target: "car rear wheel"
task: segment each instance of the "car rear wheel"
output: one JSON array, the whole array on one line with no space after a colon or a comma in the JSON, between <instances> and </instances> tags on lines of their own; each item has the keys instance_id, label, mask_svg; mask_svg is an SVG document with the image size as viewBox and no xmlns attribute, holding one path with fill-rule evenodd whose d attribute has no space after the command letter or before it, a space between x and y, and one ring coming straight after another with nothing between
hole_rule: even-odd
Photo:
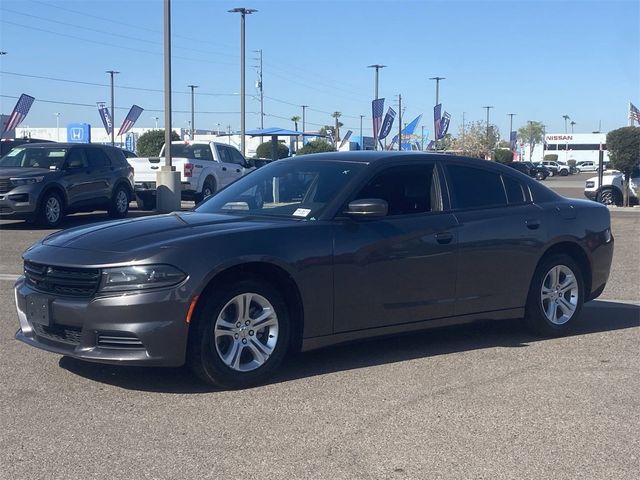
<instances>
[{"instance_id":1,"label":"car rear wheel","mask_svg":"<svg viewBox=\"0 0 640 480\"><path fill-rule=\"evenodd\" d=\"M552 170L550 170L549 175L549 177L553 177L554 175L554 171Z\"/></svg>"},{"instance_id":2,"label":"car rear wheel","mask_svg":"<svg viewBox=\"0 0 640 480\"><path fill-rule=\"evenodd\" d=\"M215 181L209 180L211 179L206 179L203 186L201 193L196 195L196 203L199 203L215 193L216 192Z\"/></svg>"},{"instance_id":3,"label":"car rear wheel","mask_svg":"<svg viewBox=\"0 0 640 480\"><path fill-rule=\"evenodd\" d=\"M564 169L560 171L560 175L563 176L568 176L569 173L568 170L564 170Z\"/></svg>"},{"instance_id":4,"label":"car rear wheel","mask_svg":"<svg viewBox=\"0 0 640 480\"><path fill-rule=\"evenodd\" d=\"M525 320L531 330L538 334L545 336L557 336L565 334L576 322L582 308L584 296L584 282L580 268L573 258L564 254L557 254L543 260L536 270L531 284L526 307Z\"/></svg>"},{"instance_id":5,"label":"car rear wheel","mask_svg":"<svg viewBox=\"0 0 640 480\"><path fill-rule=\"evenodd\" d=\"M615 190L611 188L604 188L597 194L597 201L605 205L614 205L618 206L622 205L623 201L620 194Z\"/></svg>"},{"instance_id":6,"label":"car rear wheel","mask_svg":"<svg viewBox=\"0 0 640 480\"><path fill-rule=\"evenodd\" d=\"M535 178L538 180L544 180L546 178L543 172L537 172Z\"/></svg>"},{"instance_id":7,"label":"car rear wheel","mask_svg":"<svg viewBox=\"0 0 640 480\"><path fill-rule=\"evenodd\" d=\"M127 189L123 186L117 186L113 194L109 208L109 215L113 218L123 218L127 216L129 208L129 194Z\"/></svg>"},{"instance_id":8,"label":"car rear wheel","mask_svg":"<svg viewBox=\"0 0 640 480\"><path fill-rule=\"evenodd\" d=\"M42 200L38 217L38 223L47 228L55 228L59 226L63 219L65 214L64 209L64 204L60 195L57 192L53 191L45 194Z\"/></svg>"},{"instance_id":9,"label":"car rear wheel","mask_svg":"<svg viewBox=\"0 0 640 480\"><path fill-rule=\"evenodd\" d=\"M226 286L216 288L211 296L203 300L197 311L195 321L189 336L188 362L193 371L207 383L226 388L245 388L261 383L271 375L283 360L289 344L290 324L286 306L279 292L268 283L260 280L241 280Z\"/></svg>"}]
</instances>

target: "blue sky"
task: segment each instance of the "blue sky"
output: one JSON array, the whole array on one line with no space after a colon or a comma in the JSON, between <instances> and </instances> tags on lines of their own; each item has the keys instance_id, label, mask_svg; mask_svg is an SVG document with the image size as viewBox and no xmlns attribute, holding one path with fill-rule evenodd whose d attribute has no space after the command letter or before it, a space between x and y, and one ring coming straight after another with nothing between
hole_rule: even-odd
<instances>
[{"instance_id":1,"label":"blue sky","mask_svg":"<svg viewBox=\"0 0 640 480\"><path fill-rule=\"evenodd\" d=\"M373 71L365 67L373 62L389 65L380 74L380 96L387 99L386 106L393 105L397 94L402 93L406 122L424 112L426 129L430 131L435 85L428 77L444 75L439 98L452 117L451 130L457 133L464 112L467 121L485 119L484 105L492 105L491 120L506 138L509 124L507 113L515 112L514 127L531 120L544 121L548 132L564 130L564 113L576 122L576 132L592 132L601 120L603 132L626 124L628 100L640 105L640 1L386 1L201 1L173 0L173 102L175 127L187 127L190 105L187 84L197 84L196 121L197 128L239 128L239 16L226 11L240 5L260 10L247 18L247 93L256 95L253 50L263 49L265 102L265 126L292 126L291 116L302 114L297 105L307 104L307 129L332 122L329 112L342 111L344 124L358 135L360 114L366 115L365 135L370 128ZM100 125L95 102L109 100L107 69L122 71L116 79L116 125L134 102L146 109L137 126L154 126L153 116L162 117L163 93L136 89L162 90L162 0L101 1L3 0L0 5L0 50L9 52L0 58L0 111L9 114L19 93L28 93L38 98L24 124L31 126L55 126L55 112L61 112L61 125L78 120ZM247 101L247 128L259 126L259 103L251 97ZM92 85L31 78L13 74L49 77L98 84ZM43 100L84 104L89 107L43 102Z\"/></svg>"}]
</instances>

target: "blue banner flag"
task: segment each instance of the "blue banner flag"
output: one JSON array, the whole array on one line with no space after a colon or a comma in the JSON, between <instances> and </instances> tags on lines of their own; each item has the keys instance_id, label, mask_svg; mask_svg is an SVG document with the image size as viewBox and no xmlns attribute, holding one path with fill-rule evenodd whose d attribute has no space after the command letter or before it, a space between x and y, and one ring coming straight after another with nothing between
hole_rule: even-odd
<instances>
[{"instance_id":1,"label":"blue banner flag","mask_svg":"<svg viewBox=\"0 0 640 480\"><path fill-rule=\"evenodd\" d=\"M389 107L384 119L380 132L379 139L381 140L387 137L391 130L396 114L395 110Z\"/></svg>"},{"instance_id":2,"label":"blue banner flag","mask_svg":"<svg viewBox=\"0 0 640 480\"><path fill-rule=\"evenodd\" d=\"M380 98L372 101L372 108L373 130L374 136L377 136L377 134L380 130L382 122L382 118L384 109L384 98Z\"/></svg>"},{"instance_id":3,"label":"blue banner flag","mask_svg":"<svg viewBox=\"0 0 640 480\"><path fill-rule=\"evenodd\" d=\"M131 129L139 117L143 110L142 108L134 104L125 118L123 122L118 133L118 136L125 134Z\"/></svg>"},{"instance_id":4,"label":"blue banner flag","mask_svg":"<svg viewBox=\"0 0 640 480\"><path fill-rule=\"evenodd\" d=\"M441 139L445 137L447 133L450 121L451 115L447 112L445 112L439 123L440 133L440 134L437 139Z\"/></svg>"},{"instance_id":5,"label":"blue banner flag","mask_svg":"<svg viewBox=\"0 0 640 480\"><path fill-rule=\"evenodd\" d=\"M510 147L511 151L515 151L517 146L517 132L515 131L511 131L510 134Z\"/></svg>"},{"instance_id":6,"label":"blue banner flag","mask_svg":"<svg viewBox=\"0 0 640 480\"><path fill-rule=\"evenodd\" d=\"M13 110L2 130L2 136L5 132L9 132L15 129L26 117L35 99L35 98L29 95L25 94L21 94L18 101Z\"/></svg>"},{"instance_id":7,"label":"blue banner flag","mask_svg":"<svg viewBox=\"0 0 640 480\"><path fill-rule=\"evenodd\" d=\"M111 134L113 127L112 119L109 111L107 107L105 102L97 102L98 111L104 127L108 136Z\"/></svg>"},{"instance_id":8,"label":"blue banner flag","mask_svg":"<svg viewBox=\"0 0 640 480\"><path fill-rule=\"evenodd\" d=\"M352 130L348 130L344 137L343 138L339 147L338 150L342 148L348 141L353 133Z\"/></svg>"},{"instance_id":9,"label":"blue banner flag","mask_svg":"<svg viewBox=\"0 0 640 480\"><path fill-rule=\"evenodd\" d=\"M440 130L441 116L442 104L438 104L434 106L434 138L439 140L440 136Z\"/></svg>"}]
</instances>

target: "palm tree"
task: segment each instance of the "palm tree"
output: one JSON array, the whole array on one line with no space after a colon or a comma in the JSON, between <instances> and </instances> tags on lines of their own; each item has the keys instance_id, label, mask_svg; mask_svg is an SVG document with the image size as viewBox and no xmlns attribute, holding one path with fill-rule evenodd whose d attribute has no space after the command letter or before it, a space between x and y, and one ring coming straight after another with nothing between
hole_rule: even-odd
<instances>
[{"instance_id":1,"label":"palm tree","mask_svg":"<svg viewBox=\"0 0 640 480\"><path fill-rule=\"evenodd\" d=\"M298 116L293 116L291 119L292 122L294 122L295 131L298 131L298 122L302 119Z\"/></svg>"},{"instance_id":2,"label":"palm tree","mask_svg":"<svg viewBox=\"0 0 640 480\"><path fill-rule=\"evenodd\" d=\"M564 119L565 123L565 133L567 133L567 120L568 120L571 118L566 114L561 117Z\"/></svg>"},{"instance_id":3,"label":"palm tree","mask_svg":"<svg viewBox=\"0 0 640 480\"><path fill-rule=\"evenodd\" d=\"M574 126L576 123L575 121L572 121L570 122L571 128L572 135L574 132Z\"/></svg>"},{"instance_id":4,"label":"palm tree","mask_svg":"<svg viewBox=\"0 0 640 480\"><path fill-rule=\"evenodd\" d=\"M336 111L331 115L335 120L335 126L336 134L335 138L336 142L340 141L340 131L339 129L341 125L344 125L338 121L341 116L341 112L337 111Z\"/></svg>"}]
</instances>

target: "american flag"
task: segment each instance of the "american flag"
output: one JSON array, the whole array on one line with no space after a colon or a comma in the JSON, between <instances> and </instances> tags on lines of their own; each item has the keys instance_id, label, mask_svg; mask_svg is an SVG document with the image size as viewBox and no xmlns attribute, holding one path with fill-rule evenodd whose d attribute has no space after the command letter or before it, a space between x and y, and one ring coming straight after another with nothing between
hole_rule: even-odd
<instances>
[{"instance_id":1,"label":"american flag","mask_svg":"<svg viewBox=\"0 0 640 480\"><path fill-rule=\"evenodd\" d=\"M379 132L381 127L384 107L384 98L379 98L381 99L376 99L372 101L372 108L373 128L374 136L377 138Z\"/></svg>"},{"instance_id":2,"label":"american flag","mask_svg":"<svg viewBox=\"0 0 640 480\"><path fill-rule=\"evenodd\" d=\"M35 99L34 97L22 93L13 111L3 129L2 134L15 129L26 117Z\"/></svg>"},{"instance_id":3,"label":"american flag","mask_svg":"<svg viewBox=\"0 0 640 480\"><path fill-rule=\"evenodd\" d=\"M118 136L125 134L131 129L139 117L143 110L142 108L134 104L125 118L122 124L118 133Z\"/></svg>"},{"instance_id":4,"label":"american flag","mask_svg":"<svg viewBox=\"0 0 640 480\"><path fill-rule=\"evenodd\" d=\"M640 110L636 107L630 102L629 105L629 114L630 118L640 123Z\"/></svg>"}]
</instances>

